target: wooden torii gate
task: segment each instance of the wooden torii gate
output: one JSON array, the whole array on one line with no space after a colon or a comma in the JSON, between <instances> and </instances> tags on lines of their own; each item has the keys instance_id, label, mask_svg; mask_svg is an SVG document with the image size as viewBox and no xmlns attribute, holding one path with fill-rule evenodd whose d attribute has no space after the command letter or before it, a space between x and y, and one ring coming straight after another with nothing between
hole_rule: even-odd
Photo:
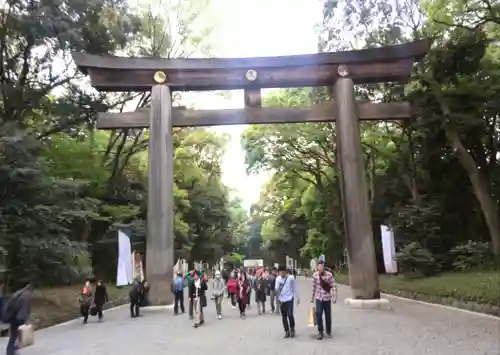
<instances>
[{"instance_id":1,"label":"wooden torii gate","mask_svg":"<svg viewBox=\"0 0 500 355\"><path fill-rule=\"evenodd\" d=\"M354 84L361 84L404 80L409 77L415 62L421 59L429 49L429 41L422 40L400 45L355 51L274 57L242 58L178 59L130 58L73 53L73 58L79 69L90 76L92 84L99 91L151 91L151 108L125 113L99 113L97 127L103 129L134 128L149 128L149 168L146 269L146 279L151 283L150 302L158 305L171 303L172 299L170 288L172 277L174 236L173 191L173 146L172 127L336 121L338 156L340 171L346 236L350 259L350 282L354 300L376 300L380 298L371 219L360 137L359 120L397 120L411 117L408 103L387 103L381 104L359 103L355 101ZM304 108L261 108L260 88L316 87L317 86L334 86L335 101ZM172 107L171 91L231 90L244 88L246 108L223 110L189 110Z\"/></svg>"}]
</instances>

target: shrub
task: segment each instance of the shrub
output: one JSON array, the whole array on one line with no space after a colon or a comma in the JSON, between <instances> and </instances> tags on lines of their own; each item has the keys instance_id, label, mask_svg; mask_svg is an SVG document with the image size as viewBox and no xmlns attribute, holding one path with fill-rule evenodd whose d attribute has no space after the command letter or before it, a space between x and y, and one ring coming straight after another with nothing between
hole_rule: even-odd
<instances>
[{"instance_id":1,"label":"shrub","mask_svg":"<svg viewBox=\"0 0 500 355\"><path fill-rule=\"evenodd\" d=\"M430 276L439 272L440 268L439 264L429 250L421 247L419 243L413 242L404 246L401 252L397 253L396 257L403 273L409 276Z\"/></svg>"},{"instance_id":2,"label":"shrub","mask_svg":"<svg viewBox=\"0 0 500 355\"><path fill-rule=\"evenodd\" d=\"M459 245L451 249L448 254L452 261L452 265L455 270L463 271L469 269L485 269L493 267L494 258L489 243L470 241L467 244Z\"/></svg>"}]
</instances>

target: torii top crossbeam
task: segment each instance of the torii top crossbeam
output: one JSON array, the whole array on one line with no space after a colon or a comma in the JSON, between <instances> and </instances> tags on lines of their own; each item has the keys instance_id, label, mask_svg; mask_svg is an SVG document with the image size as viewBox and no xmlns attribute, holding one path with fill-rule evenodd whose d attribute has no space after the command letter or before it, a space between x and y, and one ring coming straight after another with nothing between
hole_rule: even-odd
<instances>
[{"instance_id":1,"label":"torii top crossbeam","mask_svg":"<svg viewBox=\"0 0 500 355\"><path fill-rule=\"evenodd\" d=\"M333 85L338 78L340 65L348 66L348 75L356 83L371 83L403 80L410 75L414 62L423 57L429 49L430 41L425 39L405 44L354 51L271 57L241 58L175 59L118 57L114 56L101 56L74 52L73 57L76 64L82 72L90 75L93 87L101 91L149 91L155 83L154 74L159 71L166 73L166 82L172 90L190 91L195 90L218 90L324 86Z\"/></svg>"}]
</instances>

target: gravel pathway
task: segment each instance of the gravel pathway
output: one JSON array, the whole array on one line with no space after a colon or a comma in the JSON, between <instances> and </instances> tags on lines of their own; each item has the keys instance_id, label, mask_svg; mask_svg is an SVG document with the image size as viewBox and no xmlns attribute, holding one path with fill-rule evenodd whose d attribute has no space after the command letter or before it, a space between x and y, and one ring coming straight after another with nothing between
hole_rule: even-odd
<instances>
[{"instance_id":1,"label":"gravel pathway","mask_svg":"<svg viewBox=\"0 0 500 355\"><path fill-rule=\"evenodd\" d=\"M172 311L144 312L144 316L138 319L129 318L128 308L124 307L107 312L104 323L98 323L93 319L85 326L78 322L37 332L35 346L21 350L20 355L162 355L166 354L185 355L201 354L206 355L219 355L223 353L243 355L332 355L336 354L351 355L500 355L500 320L444 308L391 298L394 311L384 311L351 309L344 305L343 299L349 296L349 288L341 286L339 302L333 309L333 339L315 340L313 329L306 326L310 296L310 282L301 278L299 282L303 303L296 309L297 339L283 339L280 316L269 314L258 316L255 305L248 311L246 320L240 320L237 310L232 310L228 303L224 303L224 319L216 321L214 307L210 302L205 313L206 324L194 330L186 314L174 317ZM5 347L5 339L1 339L1 346Z\"/></svg>"}]
</instances>

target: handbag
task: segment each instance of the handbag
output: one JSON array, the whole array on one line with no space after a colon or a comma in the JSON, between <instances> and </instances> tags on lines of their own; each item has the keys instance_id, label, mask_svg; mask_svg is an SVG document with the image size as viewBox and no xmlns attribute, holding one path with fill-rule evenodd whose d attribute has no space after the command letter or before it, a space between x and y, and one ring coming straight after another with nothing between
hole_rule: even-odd
<instances>
[{"instance_id":1,"label":"handbag","mask_svg":"<svg viewBox=\"0 0 500 355\"><path fill-rule=\"evenodd\" d=\"M314 303L313 305L312 303L309 310L309 314L308 327L315 327L317 326L316 321L316 317L315 315L316 311Z\"/></svg>"},{"instance_id":2,"label":"handbag","mask_svg":"<svg viewBox=\"0 0 500 355\"><path fill-rule=\"evenodd\" d=\"M23 324L25 325L21 325L18 329L18 336L17 347L22 348L30 346L34 344L34 330L31 324Z\"/></svg>"},{"instance_id":3,"label":"handbag","mask_svg":"<svg viewBox=\"0 0 500 355\"><path fill-rule=\"evenodd\" d=\"M92 316L96 316L98 312L97 310L97 306L94 304L93 303L89 310L89 314Z\"/></svg>"}]
</instances>

